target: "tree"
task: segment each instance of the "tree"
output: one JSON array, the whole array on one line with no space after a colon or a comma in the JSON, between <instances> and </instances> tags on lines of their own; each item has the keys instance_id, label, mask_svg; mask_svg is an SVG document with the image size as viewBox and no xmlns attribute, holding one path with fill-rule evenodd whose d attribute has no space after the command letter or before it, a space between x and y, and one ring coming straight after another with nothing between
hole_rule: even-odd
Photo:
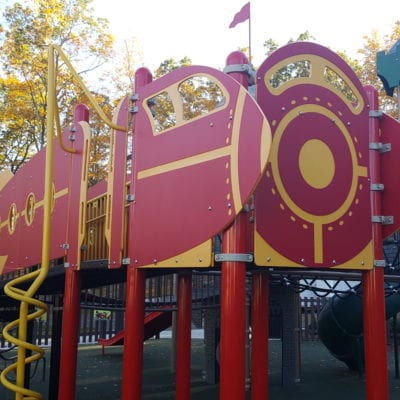
<instances>
[{"instance_id":1,"label":"tree","mask_svg":"<svg viewBox=\"0 0 400 400\"><path fill-rule=\"evenodd\" d=\"M386 34L382 37L379 36L378 32L374 31L369 35L364 36L365 44L358 52L362 57L362 67L359 72L359 78L364 85L373 85L379 94L379 100L380 108L386 113L398 119L399 117L398 103L396 97L387 96L381 81L377 75L376 64L376 56L377 52L383 50L388 51L400 37L400 21L397 21L394 26L390 34ZM399 96L399 92L397 92L397 97Z\"/></svg>"},{"instance_id":2,"label":"tree","mask_svg":"<svg viewBox=\"0 0 400 400\"><path fill-rule=\"evenodd\" d=\"M0 94L2 102L0 124L1 128L0 139L1 168L9 167L14 172L35 153L45 145L46 131L47 70L48 50L49 44L57 44L67 53L73 65L81 67L81 76L95 69L111 57L113 38L107 31L108 25L107 20L93 17L92 0L29 0L23 5L16 3L4 10L3 21L0 31L0 58L2 69L0 80ZM57 97L63 124L70 123L73 106L79 101L87 102L82 93L77 87L71 74L56 55Z\"/></svg>"},{"instance_id":3,"label":"tree","mask_svg":"<svg viewBox=\"0 0 400 400\"><path fill-rule=\"evenodd\" d=\"M270 38L263 43L263 47L265 48L265 55L268 56L274 51L278 49L279 45L274 39ZM296 40L292 39L292 38L288 40L287 44L302 41L315 41L315 39L313 35L311 35L308 31L304 31L306 32L300 34Z\"/></svg>"}]
</instances>

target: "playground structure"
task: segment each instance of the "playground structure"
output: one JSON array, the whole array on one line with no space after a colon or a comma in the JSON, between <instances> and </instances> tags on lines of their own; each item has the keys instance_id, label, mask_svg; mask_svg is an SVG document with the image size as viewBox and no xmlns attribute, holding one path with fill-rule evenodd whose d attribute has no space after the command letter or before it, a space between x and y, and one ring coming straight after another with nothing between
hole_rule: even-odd
<instances>
[{"instance_id":1,"label":"playground structure","mask_svg":"<svg viewBox=\"0 0 400 400\"><path fill-rule=\"evenodd\" d=\"M18 362L1 373L1 383L16 393L16 399L43 397L25 386L25 366L40 358L42 349L27 342L28 323L45 312L45 305L35 298L36 291L58 273L65 283L60 358L53 366L59 371L58 400L74 399L78 340L80 290L85 280L102 278L105 282L123 278L127 285L125 318L122 399L140 399L143 361L145 279L147 275L177 271L177 310L176 399L190 399L190 344L192 291L192 269L221 269L220 399L245 399L246 271L251 277L251 395L253 400L268 398L268 285L271 270L346 271L361 272L367 399L387 399L385 288L382 241L399 230L399 188L393 172L399 168L400 124L379 110L376 91L371 87L363 87L350 67L335 53L317 44L302 42L283 46L268 57L253 77L246 58L240 51L228 55L225 72L202 66L184 67L154 81L146 68L138 69L135 78L135 93L122 99L111 122L109 174L107 181L87 189L87 167L90 144L89 109L83 105L76 106L73 127L62 132L58 125L56 140L53 129L57 114L55 104L54 51L64 58L61 49L52 46L49 53L48 145L13 176L6 173L0 176L0 271L6 279L17 275L4 286L5 294L21 302L19 319L10 323L3 332L4 338L18 346ZM192 114L194 100L184 92L185 85L208 87L209 96L200 100L212 106L197 114ZM166 102L173 110L166 122L158 116ZM96 225L96 214L101 208L105 215L104 225ZM246 91L253 78L256 89L255 99ZM129 138L131 143L132 164L128 172L127 159ZM16 374L15 384L8 377L14 370ZM221 237L221 249L216 246L216 236ZM107 120L94 102L92 107Z\"/></svg>"}]
</instances>

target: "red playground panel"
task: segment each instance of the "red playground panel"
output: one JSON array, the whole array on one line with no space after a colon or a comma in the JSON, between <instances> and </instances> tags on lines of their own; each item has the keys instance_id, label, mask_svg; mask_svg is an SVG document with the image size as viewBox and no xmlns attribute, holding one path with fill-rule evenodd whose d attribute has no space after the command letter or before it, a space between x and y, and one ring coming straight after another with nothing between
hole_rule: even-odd
<instances>
[{"instance_id":1,"label":"red playground panel","mask_svg":"<svg viewBox=\"0 0 400 400\"><path fill-rule=\"evenodd\" d=\"M133 151L134 155L132 194L133 200L130 216L130 260L134 266L167 267L206 267L212 264L210 239L232 222L254 190L265 168L270 146L270 129L267 120L254 100L242 86L229 76L212 68L195 66L182 68L138 89L136 104L138 111L134 118ZM187 101L181 90L188 83L195 85L204 82L212 86L220 95L218 103L212 111L194 117L188 116ZM176 120L174 126L160 129L149 105L166 99L173 104L173 116Z\"/></svg>"},{"instance_id":2,"label":"red playground panel","mask_svg":"<svg viewBox=\"0 0 400 400\"><path fill-rule=\"evenodd\" d=\"M279 49L266 59L257 72L258 81L257 100L272 125L273 144L266 171L255 193L256 217L255 246L255 260L257 265L266 266L368 269L373 266L369 173L369 114L368 102L363 88L355 74L341 58L327 48L312 43L300 42ZM288 80L279 85L275 85L274 76L285 71L290 71ZM345 92L336 86L338 81L342 82Z\"/></svg>"}]
</instances>

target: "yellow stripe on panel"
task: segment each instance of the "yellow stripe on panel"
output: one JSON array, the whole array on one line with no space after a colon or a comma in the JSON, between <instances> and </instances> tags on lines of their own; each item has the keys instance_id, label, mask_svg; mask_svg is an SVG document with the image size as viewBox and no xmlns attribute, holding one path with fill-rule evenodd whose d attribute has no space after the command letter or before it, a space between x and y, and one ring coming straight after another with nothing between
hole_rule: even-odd
<instances>
[{"instance_id":1,"label":"yellow stripe on panel","mask_svg":"<svg viewBox=\"0 0 400 400\"><path fill-rule=\"evenodd\" d=\"M199 164L212 160L213 160L230 155L230 145L225 147L219 148L211 151L199 154L179 160L174 161L144 170L138 172L138 179L143 179L180 169Z\"/></svg>"},{"instance_id":2,"label":"yellow stripe on panel","mask_svg":"<svg viewBox=\"0 0 400 400\"><path fill-rule=\"evenodd\" d=\"M6 170L0 173L0 190L2 190L4 186L8 183L13 176L14 176L12 172L8 170Z\"/></svg>"},{"instance_id":3,"label":"yellow stripe on panel","mask_svg":"<svg viewBox=\"0 0 400 400\"><path fill-rule=\"evenodd\" d=\"M208 267L213 265L212 252L212 240L210 239L189 250L168 259L160 261L154 264L150 264L142 267L144 268L149 267L165 268L180 267Z\"/></svg>"},{"instance_id":4,"label":"yellow stripe on panel","mask_svg":"<svg viewBox=\"0 0 400 400\"><path fill-rule=\"evenodd\" d=\"M7 260L8 258L8 256L0 256L0 273L1 275L3 271Z\"/></svg>"},{"instance_id":5,"label":"yellow stripe on panel","mask_svg":"<svg viewBox=\"0 0 400 400\"><path fill-rule=\"evenodd\" d=\"M232 185L233 199L235 210L236 215L241 211L242 205L240 193L239 172L239 144L241 129L240 131L244 108L244 104L246 97L246 91L244 88L240 88L236 105L234 116L234 120L232 129L231 152L231 175ZM247 134L244 131L243 134Z\"/></svg>"}]
</instances>

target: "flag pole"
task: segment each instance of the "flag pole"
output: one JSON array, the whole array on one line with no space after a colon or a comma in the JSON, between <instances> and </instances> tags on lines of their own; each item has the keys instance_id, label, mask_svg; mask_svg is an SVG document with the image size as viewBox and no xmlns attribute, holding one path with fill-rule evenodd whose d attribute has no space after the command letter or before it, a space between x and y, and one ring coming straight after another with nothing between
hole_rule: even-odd
<instances>
[{"instance_id":1,"label":"flag pole","mask_svg":"<svg viewBox=\"0 0 400 400\"><path fill-rule=\"evenodd\" d=\"M252 65L252 61L251 44L251 2L249 5L249 12L248 27L249 33L248 31L249 48L249 61L250 65Z\"/></svg>"}]
</instances>

